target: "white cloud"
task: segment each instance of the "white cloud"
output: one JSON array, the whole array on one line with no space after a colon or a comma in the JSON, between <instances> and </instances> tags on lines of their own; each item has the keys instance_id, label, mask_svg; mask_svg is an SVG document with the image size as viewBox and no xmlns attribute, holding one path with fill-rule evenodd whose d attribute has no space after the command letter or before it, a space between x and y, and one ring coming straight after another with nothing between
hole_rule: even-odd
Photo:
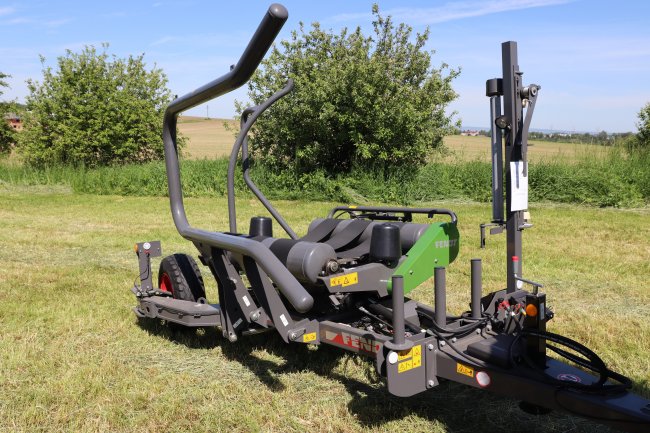
<instances>
[{"instance_id":1,"label":"white cloud","mask_svg":"<svg viewBox=\"0 0 650 433\"><path fill-rule=\"evenodd\" d=\"M13 13L15 10L14 8L10 7L0 7L0 16L8 15Z\"/></svg>"},{"instance_id":2,"label":"white cloud","mask_svg":"<svg viewBox=\"0 0 650 433\"><path fill-rule=\"evenodd\" d=\"M565 4L573 0L492 0L490 1L472 1L450 2L438 7L424 8L397 8L381 11L385 15L391 15L396 21L405 22L415 25L425 25L493 14L509 11ZM368 13L338 14L331 19L335 21L358 21L364 19L369 20L373 16Z\"/></svg>"}]
</instances>

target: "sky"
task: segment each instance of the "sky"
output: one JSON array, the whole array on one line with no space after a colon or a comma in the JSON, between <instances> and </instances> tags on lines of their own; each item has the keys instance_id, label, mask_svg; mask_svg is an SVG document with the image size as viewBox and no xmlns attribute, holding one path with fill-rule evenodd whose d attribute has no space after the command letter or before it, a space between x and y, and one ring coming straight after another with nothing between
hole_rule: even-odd
<instances>
[{"instance_id":1,"label":"sky","mask_svg":"<svg viewBox=\"0 0 650 433\"><path fill-rule=\"evenodd\" d=\"M437 67L444 63L462 71L452 84L459 96L448 108L466 126L485 127L489 126L489 106L485 91L485 80L501 76L500 43L511 40L518 41L520 70L524 72L524 84L541 84L531 128L587 132L617 132L636 131L637 113L650 99L650 1L531 0L441 1L407 0L334 0L322 1L284 0L290 16L277 40L284 39L303 22L308 25L318 20L324 28L337 32L344 27L361 27L366 35L372 32L371 4L377 2L383 15L391 15L395 21L410 24L417 33L429 28L431 33L426 49L436 51L431 62ZM57 57L69 51L78 52L86 45L110 44L108 52L121 57L143 54L148 67L158 66L166 73L172 93L182 95L226 73L239 57L271 2L254 0L238 2L213 0L177 1L39 1L0 1L0 71L12 75L3 98L23 102L28 93L25 80L42 80L42 55L46 66L55 66ZM246 101L246 88L242 88L191 110L187 114L227 118L235 116L234 99Z\"/></svg>"}]
</instances>

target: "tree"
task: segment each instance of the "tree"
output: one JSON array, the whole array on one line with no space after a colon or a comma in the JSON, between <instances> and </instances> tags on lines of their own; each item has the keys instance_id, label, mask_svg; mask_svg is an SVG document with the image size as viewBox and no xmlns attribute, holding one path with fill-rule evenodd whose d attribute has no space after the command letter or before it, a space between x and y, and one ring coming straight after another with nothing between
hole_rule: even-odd
<instances>
[{"instance_id":1,"label":"tree","mask_svg":"<svg viewBox=\"0 0 650 433\"><path fill-rule=\"evenodd\" d=\"M158 67L147 71L142 55L122 59L106 54L107 44L103 44L101 54L92 46L86 46L79 54L66 50L66 55L58 58L56 72L50 67L43 67L43 82L28 80L29 95L26 100L28 113L24 130L19 137L18 146L27 163L38 166L49 164L65 164L94 166L118 163L142 162L162 158L164 153L161 135L164 110L171 99L171 92L166 88L167 78Z\"/></svg>"},{"instance_id":2,"label":"tree","mask_svg":"<svg viewBox=\"0 0 650 433\"><path fill-rule=\"evenodd\" d=\"M389 168L402 166L413 167L422 164L431 150L441 145L443 137L452 131L455 125L444 109L457 96L450 84L459 72L443 64L438 68L431 67L431 53L423 50L430 34L428 30L412 38L412 28L405 24L394 25L390 16L385 18L380 15L378 7L373 5L373 37L365 37L359 27L351 33L346 28L336 35L322 30L317 22L307 33L302 22L298 31L292 31L290 40L281 41L282 50L275 47L248 84L248 95L254 104L258 104L283 87L289 77L295 81L295 90L279 102L258 120L253 130L251 141L254 153L263 156L266 163L301 173L323 170L329 173L348 172L356 168L378 169L387 175ZM240 112L245 107L239 102L235 105Z\"/></svg>"},{"instance_id":3,"label":"tree","mask_svg":"<svg viewBox=\"0 0 650 433\"><path fill-rule=\"evenodd\" d=\"M638 129L638 132L633 140L628 140L627 142L629 147L633 149L650 149L650 102L641 109L637 116L639 121L636 125Z\"/></svg>"},{"instance_id":4,"label":"tree","mask_svg":"<svg viewBox=\"0 0 650 433\"><path fill-rule=\"evenodd\" d=\"M8 124L5 117L12 109L12 104L0 100L0 154L8 153L11 149L11 147L15 140L15 134L12 128ZM4 93L1 89L8 86L7 82L3 80L11 76L0 72L0 97Z\"/></svg>"}]
</instances>

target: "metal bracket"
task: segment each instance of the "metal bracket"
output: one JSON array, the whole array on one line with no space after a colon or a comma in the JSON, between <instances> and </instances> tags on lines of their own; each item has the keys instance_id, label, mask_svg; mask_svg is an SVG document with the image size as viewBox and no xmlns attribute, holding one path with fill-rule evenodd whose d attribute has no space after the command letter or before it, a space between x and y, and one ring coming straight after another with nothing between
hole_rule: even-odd
<instances>
[{"instance_id":1,"label":"metal bracket","mask_svg":"<svg viewBox=\"0 0 650 433\"><path fill-rule=\"evenodd\" d=\"M151 241L138 243L134 247L135 252L138 257L139 265L139 274L140 284L139 289L136 285L134 288L134 293L138 296L145 296L154 294L151 266L151 257L159 257L162 253L160 241Z\"/></svg>"},{"instance_id":2,"label":"metal bracket","mask_svg":"<svg viewBox=\"0 0 650 433\"><path fill-rule=\"evenodd\" d=\"M528 284L533 286L533 294L537 295L539 290L539 289L544 287L542 284L535 282L531 280L525 279L515 275L514 278L515 280L520 281L523 283Z\"/></svg>"},{"instance_id":3,"label":"metal bracket","mask_svg":"<svg viewBox=\"0 0 650 433\"><path fill-rule=\"evenodd\" d=\"M484 249L486 244L486 236L485 229L488 227L492 227L490 230L490 235L501 234L505 229L505 223L497 222L499 223L486 223L480 224L480 248Z\"/></svg>"}]
</instances>

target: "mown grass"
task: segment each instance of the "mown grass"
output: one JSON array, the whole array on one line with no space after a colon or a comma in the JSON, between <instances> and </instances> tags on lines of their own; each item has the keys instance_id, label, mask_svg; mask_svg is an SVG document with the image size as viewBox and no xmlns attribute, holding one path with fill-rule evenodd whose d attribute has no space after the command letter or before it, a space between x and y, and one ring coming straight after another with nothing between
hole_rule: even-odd
<instances>
[{"instance_id":1,"label":"mown grass","mask_svg":"<svg viewBox=\"0 0 650 433\"><path fill-rule=\"evenodd\" d=\"M90 431L141 432L179 431L214 432L392 431L463 432L508 430L538 432L605 432L609 429L559 412L537 419L518 410L516 402L450 383L409 399L390 397L368 361L326 347L312 348L285 344L272 333L231 344L209 331L194 334L175 331L155 324L140 324L129 310L135 303L129 289L137 274L137 262L131 248L135 241L162 239L164 253L179 251L193 253L192 246L175 233L166 198L77 195L64 187L0 186L0 288L0 392L0 431ZM547 204L531 206L534 228L524 232L525 276L544 283L556 316L549 328L583 342L601 355L608 364L636 380L637 391L650 398L650 293L648 289L650 222L648 210L635 211ZM490 218L486 204L434 201L429 205L450 207L458 213L462 240L461 255L448 271L450 313L459 313L468 307L469 258L483 258L485 293L504 286L505 250L503 235L490 237L486 250L478 249L478 224ZM227 228L224 197L186 199L190 223L213 231ZM335 203L307 201L277 201L277 207L297 231L304 234L310 219L324 214ZM256 200L238 200L239 224L244 227L249 217L265 213ZM419 300L432 303L431 282L426 283L412 293ZM215 300L216 287L212 281L208 287L208 297Z\"/></svg>"}]
</instances>

